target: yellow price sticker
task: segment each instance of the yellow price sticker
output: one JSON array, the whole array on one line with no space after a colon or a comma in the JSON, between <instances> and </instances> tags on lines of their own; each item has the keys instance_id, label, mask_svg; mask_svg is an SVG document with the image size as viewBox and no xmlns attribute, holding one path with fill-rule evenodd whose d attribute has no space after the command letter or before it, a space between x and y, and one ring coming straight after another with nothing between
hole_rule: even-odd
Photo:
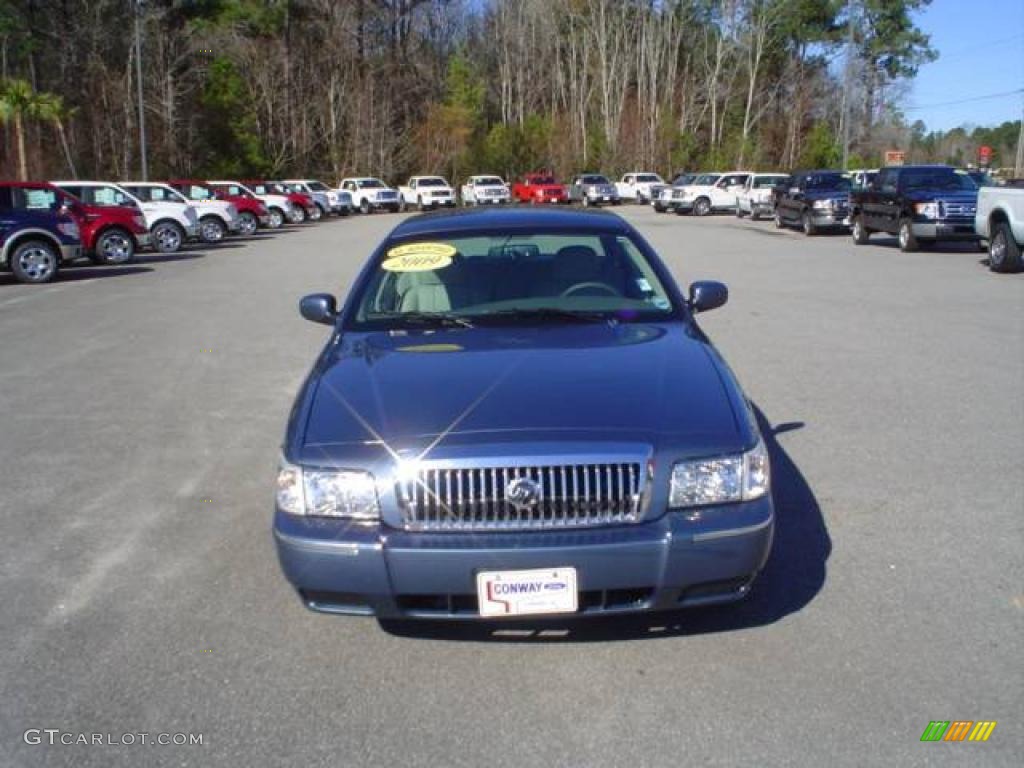
<instances>
[{"instance_id":1,"label":"yellow price sticker","mask_svg":"<svg viewBox=\"0 0 1024 768\"><path fill-rule=\"evenodd\" d=\"M444 243L413 243L391 248L387 253L387 258L382 262L381 267L384 271L399 272L409 272L430 271L444 268L450 265L457 250L452 246Z\"/></svg>"}]
</instances>

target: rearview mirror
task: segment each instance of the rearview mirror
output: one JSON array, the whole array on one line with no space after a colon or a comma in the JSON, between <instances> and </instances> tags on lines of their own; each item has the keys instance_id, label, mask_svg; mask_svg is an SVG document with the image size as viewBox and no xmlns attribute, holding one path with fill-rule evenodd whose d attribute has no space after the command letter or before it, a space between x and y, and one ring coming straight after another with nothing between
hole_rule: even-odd
<instances>
[{"instance_id":1,"label":"rearview mirror","mask_svg":"<svg viewBox=\"0 0 1024 768\"><path fill-rule=\"evenodd\" d=\"M725 304L728 299L728 290L726 285L717 281L699 281L691 284L689 290L689 302L691 309L695 312L702 312L717 308Z\"/></svg>"},{"instance_id":2,"label":"rearview mirror","mask_svg":"<svg viewBox=\"0 0 1024 768\"><path fill-rule=\"evenodd\" d=\"M300 301L299 309L302 317L312 322L330 325L334 325L337 318L336 300L332 294L318 293L305 296Z\"/></svg>"}]
</instances>

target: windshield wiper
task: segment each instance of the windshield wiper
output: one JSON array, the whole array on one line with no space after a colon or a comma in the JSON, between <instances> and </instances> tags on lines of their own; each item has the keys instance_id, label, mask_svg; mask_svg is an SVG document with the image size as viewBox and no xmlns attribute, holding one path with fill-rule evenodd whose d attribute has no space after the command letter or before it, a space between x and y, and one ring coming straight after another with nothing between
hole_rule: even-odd
<instances>
[{"instance_id":1,"label":"windshield wiper","mask_svg":"<svg viewBox=\"0 0 1024 768\"><path fill-rule=\"evenodd\" d=\"M394 320L412 325L421 326L457 327L472 328L474 324L469 319L448 313L414 311L410 312L391 312L373 313L366 316L367 321L386 320Z\"/></svg>"},{"instance_id":2,"label":"windshield wiper","mask_svg":"<svg viewBox=\"0 0 1024 768\"><path fill-rule=\"evenodd\" d=\"M531 309L525 308L498 310L472 315L473 319L479 321L485 321L490 319L505 320L549 320L590 323L605 323L614 324L618 322L614 315L602 312L592 311L580 311L551 307L540 307Z\"/></svg>"}]
</instances>

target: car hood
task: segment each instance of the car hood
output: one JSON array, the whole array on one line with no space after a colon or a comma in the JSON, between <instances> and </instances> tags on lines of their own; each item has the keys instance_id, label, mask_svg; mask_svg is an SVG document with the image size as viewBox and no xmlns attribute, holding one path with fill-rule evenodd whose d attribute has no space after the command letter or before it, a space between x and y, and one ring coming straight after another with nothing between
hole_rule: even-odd
<instances>
[{"instance_id":1,"label":"car hood","mask_svg":"<svg viewBox=\"0 0 1024 768\"><path fill-rule=\"evenodd\" d=\"M708 454L738 450L749 435L741 426L736 388L725 383L732 380L711 346L693 329L678 323L670 324L569 325L543 328L489 327L431 332L347 333L321 359L310 381L300 451L307 460L375 444L398 450L469 441L530 442L572 439L638 441L654 447L667 441L683 452L690 448Z\"/></svg>"},{"instance_id":2,"label":"car hood","mask_svg":"<svg viewBox=\"0 0 1024 768\"><path fill-rule=\"evenodd\" d=\"M542 190L546 194L560 194L565 192L565 188L564 185L558 184L531 184L527 187L532 193L538 190Z\"/></svg>"},{"instance_id":3,"label":"car hood","mask_svg":"<svg viewBox=\"0 0 1024 768\"><path fill-rule=\"evenodd\" d=\"M934 201L953 202L967 204L976 204L978 197L977 190L952 190L930 189L917 189L906 192L907 199L916 202L925 202Z\"/></svg>"}]
</instances>

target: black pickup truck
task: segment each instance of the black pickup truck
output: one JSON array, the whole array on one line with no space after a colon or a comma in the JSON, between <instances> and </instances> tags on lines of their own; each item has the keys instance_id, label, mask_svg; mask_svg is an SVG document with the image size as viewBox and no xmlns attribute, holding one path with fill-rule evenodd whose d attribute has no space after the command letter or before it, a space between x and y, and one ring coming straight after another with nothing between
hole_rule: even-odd
<instances>
[{"instance_id":1,"label":"black pickup truck","mask_svg":"<svg viewBox=\"0 0 1024 768\"><path fill-rule=\"evenodd\" d=\"M914 251L922 246L942 241L979 241L974 225L978 194L978 187L966 174L948 166L901 166L882 168L871 185L852 193L852 238L858 246L867 243L872 232L881 232L897 235L901 251Z\"/></svg>"},{"instance_id":2,"label":"black pickup truck","mask_svg":"<svg viewBox=\"0 0 1024 768\"><path fill-rule=\"evenodd\" d=\"M776 227L799 226L808 237L823 230L844 228L848 225L849 203L851 183L850 177L840 171L824 170L794 172L787 181L773 189Z\"/></svg>"}]
</instances>

